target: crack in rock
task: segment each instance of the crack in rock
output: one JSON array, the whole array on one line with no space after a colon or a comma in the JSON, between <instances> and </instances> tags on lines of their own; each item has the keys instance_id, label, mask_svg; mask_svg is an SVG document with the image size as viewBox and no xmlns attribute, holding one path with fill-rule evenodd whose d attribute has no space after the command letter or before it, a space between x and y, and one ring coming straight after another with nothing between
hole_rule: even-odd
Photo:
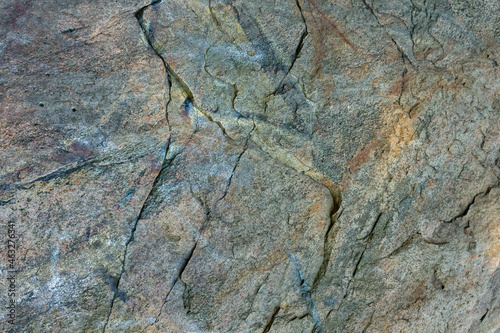
<instances>
[{"instance_id":1,"label":"crack in rock","mask_svg":"<svg viewBox=\"0 0 500 333\"><path fill-rule=\"evenodd\" d=\"M261 332L264 333L268 333L270 330L274 322L277 315L281 309L281 307L277 307L277 308L273 313L269 321L264 328L265 329Z\"/></svg>"},{"instance_id":2,"label":"crack in rock","mask_svg":"<svg viewBox=\"0 0 500 333\"><path fill-rule=\"evenodd\" d=\"M161 179L161 176L165 169L164 166L166 162L166 157L168 154L168 149L170 146L168 142L164 150L162 167L156 177L150 190L142 207L138 216L134 221L129 237L125 245L124 253L122 259L121 271L116 281L115 289L108 314L102 332L104 333L109 323L110 316L111 316L116 299L119 297L122 299L121 294L119 290L120 283L123 275L125 271L126 262L129 246L134 240L135 233L139 222L142 218L146 207L147 207L152 194L155 190L158 185L159 179Z\"/></svg>"},{"instance_id":3,"label":"crack in rock","mask_svg":"<svg viewBox=\"0 0 500 333\"><path fill-rule=\"evenodd\" d=\"M106 331L117 297L122 298L119 288L122 277L125 271L126 262L129 246L134 240L135 233L139 222L143 216L145 210L148 205L152 195L155 191L158 185L158 183L166 169L166 166L169 162L167 158L170 145L170 138L168 142L165 146L162 157L163 161L160 170L154 179L153 184L145 200L137 217L134 221L129 237L125 245L120 273L116 281L113 296L108 314L102 330L103 333ZM168 95L169 97L166 103L166 112L165 116L168 124L168 107L171 100L171 82L169 68L161 56L160 56L166 72L168 84ZM140 9L136 12L135 16L144 32L141 22L143 13L146 8L152 5L156 5L163 0L158 0ZM146 40L150 41L145 33ZM159 55L155 49L155 53L159 56Z\"/></svg>"},{"instance_id":4,"label":"crack in rock","mask_svg":"<svg viewBox=\"0 0 500 333\"><path fill-rule=\"evenodd\" d=\"M245 142L243 151L239 156L237 162L234 167L223 195L220 200L224 199L231 184L232 178L242 156L248 148L248 140L250 139L272 158L300 173L304 174L314 181L326 187L331 197L331 209L329 214L330 220L325 233L323 251L323 262L316 275L314 286L325 273L329 259L330 238L329 236L336 219L335 215L339 210L342 199L340 187L334 183L327 177L316 169L307 165L298 158L292 153L281 147L274 144L262 133L261 129L265 129L274 128L274 126L263 121L247 119L238 115L237 124L241 127L252 127ZM150 5L142 8L136 13L136 17L141 27L145 37L148 43L162 60L168 75L170 84L172 78L179 84L192 104L195 111L218 126L224 135L231 139L226 130L223 122L228 121L232 121L232 119L226 119L214 120L210 112L205 110L196 104L192 91L189 87L171 68L162 56L162 46L160 42L155 39L149 22L144 18L144 12ZM302 283L300 285L301 291L306 298L310 308L311 315L314 319L316 331L321 333L322 331L319 315L313 303L311 292L312 288L302 279ZM293 67L303 48L305 39L308 34L307 24L300 5L296 0L296 4L299 9L305 27L302 33L289 69L281 82L285 79L288 74ZM233 104L238 92L237 87L233 85L234 94L233 97ZM302 276L304 275L295 261L294 265L298 268L297 275ZM152 3L151 5L159 4L162 0ZM162 309L166 301L166 298L162 307Z\"/></svg>"},{"instance_id":5,"label":"crack in rock","mask_svg":"<svg viewBox=\"0 0 500 333\"><path fill-rule=\"evenodd\" d=\"M197 246L198 242L194 242L196 243L188 250L186 254L182 259L177 270L177 274L172 283L165 297L161 306L158 314L155 318L154 322L145 327L142 332L146 331L146 329L158 323L159 319L168 300L169 295L179 280L182 282L182 275L184 271L191 259L194 253Z\"/></svg>"}]
</instances>

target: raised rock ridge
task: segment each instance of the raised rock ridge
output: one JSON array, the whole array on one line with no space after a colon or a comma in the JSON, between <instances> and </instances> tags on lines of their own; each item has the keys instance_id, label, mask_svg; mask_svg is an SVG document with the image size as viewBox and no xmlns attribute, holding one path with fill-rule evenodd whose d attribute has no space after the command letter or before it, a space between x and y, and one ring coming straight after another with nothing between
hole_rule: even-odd
<instances>
[{"instance_id":1,"label":"raised rock ridge","mask_svg":"<svg viewBox=\"0 0 500 333\"><path fill-rule=\"evenodd\" d=\"M62 1L4 0L0 6L0 197L1 237L6 243L12 225L16 233L16 320L10 325L6 310L1 313L0 331L11 332L496 332L500 330L500 72L500 3L494 1L372 0L179 1ZM2 250L0 305L8 304L9 268L6 250Z\"/></svg>"}]
</instances>

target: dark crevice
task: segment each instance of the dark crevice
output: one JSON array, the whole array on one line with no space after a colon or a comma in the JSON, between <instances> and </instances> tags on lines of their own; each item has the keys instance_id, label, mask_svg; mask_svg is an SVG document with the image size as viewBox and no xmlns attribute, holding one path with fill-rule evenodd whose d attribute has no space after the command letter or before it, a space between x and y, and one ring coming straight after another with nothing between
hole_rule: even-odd
<instances>
[{"instance_id":1,"label":"dark crevice","mask_svg":"<svg viewBox=\"0 0 500 333\"><path fill-rule=\"evenodd\" d=\"M185 256L182 259L179 265L176 276L173 281L163 301L158 314L153 322L144 328L142 332L143 332L148 328L154 325L158 322L161 315L164 307L166 304L168 300L168 298L171 292L179 280L182 282L182 275L193 255L198 243L196 242L187 252Z\"/></svg>"},{"instance_id":2,"label":"dark crevice","mask_svg":"<svg viewBox=\"0 0 500 333\"><path fill-rule=\"evenodd\" d=\"M197 246L197 241L188 252L186 256L184 258L182 262L178 271L178 277L182 282L182 275L184 271L192 257L194 253Z\"/></svg>"},{"instance_id":3,"label":"dark crevice","mask_svg":"<svg viewBox=\"0 0 500 333\"><path fill-rule=\"evenodd\" d=\"M238 95L239 91L237 87L236 83L232 85L233 87L233 92L232 107L235 111L236 110L235 105L235 101Z\"/></svg>"},{"instance_id":4,"label":"dark crevice","mask_svg":"<svg viewBox=\"0 0 500 333\"><path fill-rule=\"evenodd\" d=\"M109 157L104 156L99 158L93 157L80 161L75 164L67 165L49 173L45 175L36 178L30 181L22 183L16 183L9 189L10 191L19 189L26 190L31 188L35 183L40 182L44 182L46 183L52 180L66 177L87 167L91 168L92 167L104 167L121 164L128 163L154 153L154 151L150 150L135 156L130 156L126 160L113 161L109 161Z\"/></svg>"},{"instance_id":5,"label":"dark crevice","mask_svg":"<svg viewBox=\"0 0 500 333\"><path fill-rule=\"evenodd\" d=\"M365 247L358 259L355 265L353 272L351 276L351 282L354 279L359 267L362 260L365 252L367 248L368 247Z\"/></svg>"},{"instance_id":6,"label":"dark crevice","mask_svg":"<svg viewBox=\"0 0 500 333\"><path fill-rule=\"evenodd\" d=\"M275 311L273 313L269 321L264 328L265 329L261 332L264 333L268 333L270 330L275 320L275 319L281 308L279 307L277 307Z\"/></svg>"},{"instance_id":7,"label":"dark crevice","mask_svg":"<svg viewBox=\"0 0 500 333\"><path fill-rule=\"evenodd\" d=\"M480 321L480 322L484 322L483 321L487 315L489 311L489 308L488 308L485 313L481 316Z\"/></svg>"},{"instance_id":8,"label":"dark crevice","mask_svg":"<svg viewBox=\"0 0 500 333\"><path fill-rule=\"evenodd\" d=\"M304 45L305 38L306 38L308 34L307 26L306 24L304 29L302 33L298 44L294 54L293 57L291 64L287 72L287 76L294 66L295 63L299 57ZM305 21L305 20L303 16L302 17L305 25Z\"/></svg>"},{"instance_id":9,"label":"dark crevice","mask_svg":"<svg viewBox=\"0 0 500 333\"><path fill-rule=\"evenodd\" d=\"M469 212L470 208L475 204L477 198L481 196L482 197L484 197L488 195L492 189L499 186L500 184L497 183L489 187L483 192L481 192L475 195L472 199L460 213L452 218L448 220L442 222L448 223L452 223L456 221L457 219L465 217Z\"/></svg>"},{"instance_id":10,"label":"dark crevice","mask_svg":"<svg viewBox=\"0 0 500 333\"><path fill-rule=\"evenodd\" d=\"M84 160L74 165L68 167L66 166L56 170L46 175L37 178L24 184L20 184L19 187L24 188L28 186L32 185L37 182L47 182L53 179L65 177L73 173L78 171L91 164L95 161L95 158L89 158L91 159Z\"/></svg>"},{"instance_id":11,"label":"dark crevice","mask_svg":"<svg viewBox=\"0 0 500 333\"><path fill-rule=\"evenodd\" d=\"M364 238L367 239L371 239L372 236L374 231L380 220L383 214L384 213L380 212L371 228L369 234Z\"/></svg>"},{"instance_id":12,"label":"dark crevice","mask_svg":"<svg viewBox=\"0 0 500 333\"><path fill-rule=\"evenodd\" d=\"M305 38L307 37L308 33L308 28L302 9L300 5L299 0L296 0L296 4L299 11L301 15L301 18L304 24L304 30L303 30L297 46L293 55L293 57L290 65L286 73L274 90L267 98L268 100L271 95L276 95L281 88L284 81L288 76L288 75L294 67L295 63L299 57L304 45Z\"/></svg>"},{"instance_id":13,"label":"dark crevice","mask_svg":"<svg viewBox=\"0 0 500 333\"><path fill-rule=\"evenodd\" d=\"M458 219L463 217L467 215L471 207L475 202L477 197L484 194L484 192L481 192L473 197L472 199L460 213L449 220L443 222L447 223L451 223L457 220Z\"/></svg>"},{"instance_id":14,"label":"dark crevice","mask_svg":"<svg viewBox=\"0 0 500 333\"><path fill-rule=\"evenodd\" d=\"M10 198L7 200L0 200L0 206L4 206L9 204L13 199L14 198Z\"/></svg>"}]
</instances>

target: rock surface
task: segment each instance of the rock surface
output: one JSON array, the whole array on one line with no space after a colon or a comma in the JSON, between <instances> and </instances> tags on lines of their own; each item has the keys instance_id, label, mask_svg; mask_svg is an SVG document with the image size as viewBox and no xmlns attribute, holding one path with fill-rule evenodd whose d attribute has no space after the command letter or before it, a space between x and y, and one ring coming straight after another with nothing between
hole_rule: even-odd
<instances>
[{"instance_id":1,"label":"rock surface","mask_svg":"<svg viewBox=\"0 0 500 333\"><path fill-rule=\"evenodd\" d=\"M166 0L147 3L132 0L94 1L4 0L0 5L0 198L1 236L6 244L10 225L16 228L16 324L8 323L7 310L1 313L0 331L13 332L500 332L500 30L500 5L497 1L296 0L256 1L200 0ZM2 249L1 306L9 303L7 247Z\"/></svg>"}]
</instances>

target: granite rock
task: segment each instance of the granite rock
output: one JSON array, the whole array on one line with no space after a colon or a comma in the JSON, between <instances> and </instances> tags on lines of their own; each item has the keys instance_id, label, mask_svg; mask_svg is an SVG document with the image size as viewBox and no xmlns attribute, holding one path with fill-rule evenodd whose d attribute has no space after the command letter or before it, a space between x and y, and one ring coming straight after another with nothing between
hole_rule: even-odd
<instances>
[{"instance_id":1,"label":"granite rock","mask_svg":"<svg viewBox=\"0 0 500 333\"><path fill-rule=\"evenodd\" d=\"M494 1L296 0L256 1L227 0L93 1L4 1L0 6L0 136L0 236L7 242L9 229L16 229L16 320L12 326L5 310L0 314L2 332L494 332L500 331L500 58L500 4ZM1 304L8 304L9 264L5 247L1 269Z\"/></svg>"}]
</instances>

